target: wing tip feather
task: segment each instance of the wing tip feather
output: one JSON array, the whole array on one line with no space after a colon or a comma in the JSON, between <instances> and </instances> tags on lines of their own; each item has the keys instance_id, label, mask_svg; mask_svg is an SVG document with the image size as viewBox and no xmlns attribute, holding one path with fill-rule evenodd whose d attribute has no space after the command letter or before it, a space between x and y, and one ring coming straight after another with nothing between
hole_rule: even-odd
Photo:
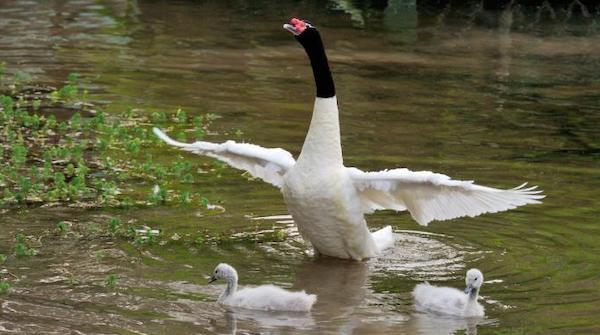
<instances>
[{"instance_id":1,"label":"wing tip feather","mask_svg":"<svg viewBox=\"0 0 600 335\"><path fill-rule=\"evenodd\" d=\"M190 145L188 144L176 141L171 138L167 135L160 129L156 127L152 128L153 133L163 141L168 144L173 146L182 147L186 147Z\"/></svg>"}]
</instances>

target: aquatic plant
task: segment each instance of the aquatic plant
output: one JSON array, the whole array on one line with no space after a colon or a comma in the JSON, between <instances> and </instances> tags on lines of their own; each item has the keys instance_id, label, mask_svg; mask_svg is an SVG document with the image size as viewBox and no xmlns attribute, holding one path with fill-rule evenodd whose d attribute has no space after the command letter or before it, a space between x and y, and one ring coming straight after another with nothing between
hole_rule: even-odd
<instances>
[{"instance_id":1,"label":"aquatic plant","mask_svg":"<svg viewBox=\"0 0 600 335\"><path fill-rule=\"evenodd\" d=\"M191 192L187 191L181 191L179 195L179 200L181 204L188 204L192 202L192 196Z\"/></svg>"},{"instance_id":2,"label":"aquatic plant","mask_svg":"<svg viewBox=\"0 0 600 335\"><path fill-rule=\"evenodd\" d=\"M3 280L1 280L0 283L0 295L4 295L8 293L11 287L9 283L7 281Z\"/></svg>"},{"instance_id":3,"label":"aquatic plant","mask_svg":"<svg viewBox=\"0 0 600 335\"><path fill-rule=\"evenodd\" d=\"M72 73L67 76L67 84L60 88L59 90L52 92L50 96L54 99L57 100L61 99L70 100L77 98L78 92L79 92L77 84L77 74Z\"/></svg>"},{"instance_id":4,"label":"aquatic plant","mask_svg":"<svg viewBox=\"0 0 600 335\"><path fill-rule=\"evenodd\" d=\"M116 218L111 218L108 222L107 224L109 232L113 233L113 234L117 232L122 226L122 223L120 219Z\"/></svg>"},{"instance_id":5,"label":"aquatic plant","mask_svg":"<svg viewBox=\"0 0 600 335\"><path fill-rule=\"evenodd\" d=\"M203 246L206 242L206 240L204 236L197 236L195 240L194 239L194 244L197 246Z\"/></svg>"},{"instance_id":6,"label":"aquatic plant","mask_svg":"<svg viewBox=\"0 0 600 335\"><path fill-rule=\"evenodd\" d=\"M135 229L132 229L135 234L134 243L135 244L139 246L139 245L148 244L152 244L156 242L156 238L160 235L160 230L154 229L151 228L147 226L143 226L143 227Z\"/></svg>"},{"instance_id":7,"label":"aquatic plant","mask_svg":"<svg viewBox=\"0 0 600 335\"><path fill-rule=\"evenodd\" d=\"M162 204L166 202L167 198L167 193L165 189L160 187L159 185L155 185L152 189L150 194L148 198L148 201L152 204Z\"/></svg>"},{"instance_id":8,"label":"aquatic plant","mask_svg":"<svg viewBox=\"0 0 600 335\"><path fill-rule=\"evenodd\" d=\"M162 111L147 113L129 106L117 118L113 118L103 111L85 100L87 93L80 88L78 75L71 73L61 88L36 87L21 91L17 89L4 92L0 86L0 144L0 167L0 208L18 208L23 206L71 204L77 207L120 207L164 205L172 201L181 204L190 204L201 196L188 190L181 190L171 195L169 188L176 189L182 184L195 183L194 172L201 167L186 161L176 162L169 166L158 163L153 159L152 150L158 142L149 130L153 123L163 123L170 119L174 120L179 134L184 137L186 132L193 132L199 137L205 136L209 124L217 117L213 114L190 116L180 108L169 114ZM50 107L62 109L70 118L60 120L42 111ZM13 78L14 85L30 80L30 76L17 72ZM146 196L142 190L148 183L162 185ZM223 165L212 163L213 170L219 170ZM0 68L0 79L4 72L3 64ZM56 226L59 231L67 226Z\"/></svg>"},{"instance_id":9,"label":"aquatic plant","mask_svg":"<svg viewBox=\"0 0 600 335\"><path fill-rule=\"evenodd\" d=\"M68 229L68 225L64 222L66 221L62 221L58 222L56 227L60 234L65 233Z\"/></svg>"},{"instance_id":10,"label":"aquatic plant","mask_svg":"<svg viewBox=\"0 0 600 335\"><path fill-rule=\"evenodd\" d=\"M19 233L20 234L16 234L15 239L16 243L14 249L15 255L20 257L25 256L33 256L37 254L37 250L31 248L27 245L26 238L24 235Z\"/></svg>"},{"instance_id":11,"label":"aquatic plant","mask_svg":"<svg viewBox=\"0 0 600 335\"><path fill-rule=\"evenodd\" d=\"M285 230L281 229L276 229L278 230L275 230L274 236L277 241L281 241L285 240L286 234Z\"/></svg>"},{"instance_id":12,"label":"aquatic plant","mask_svg":"<svg viewBox=\"0 0 600 335\"><path fill-rule=\"evenodd\" d=\"M105 278L104 283L106 287L113 288L113 290L116 286L117 284L117 276L114 274L108 274Z\"/></svg>"},{"instance_id":13,"label":"aquatic plant","mask_svg":"<svg viewBox=\"0 0 600 335\"><path fill-rule=\"evenodd\" d=\"M96 252L95 251L94 256L97 262L99 262L105 257L105 253L101 250L100 250Z\"/></svg>"}]
</instances>

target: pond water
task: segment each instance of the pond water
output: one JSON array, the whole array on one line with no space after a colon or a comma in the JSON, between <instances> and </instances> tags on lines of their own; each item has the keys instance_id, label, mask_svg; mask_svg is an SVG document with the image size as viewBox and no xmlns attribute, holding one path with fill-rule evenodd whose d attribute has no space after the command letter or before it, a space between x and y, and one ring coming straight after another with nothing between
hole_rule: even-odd
<instances>
[{"instance_id":1,"label":"pond water","mask_svg":"<svg viewBox=\"0 0 600 335\"><path fill-rule=\"evenodd\" d=\"M58 84L70 72L79 72L93 99L114 111L135 105L145 111L185 109L191 115L219 114L209 141L223 141L237 131L240 140L268 147L283 147L297 156L308 126L313 100L312 74L302 49L280 26L292 15L307 18L320 27L327 48L338 92L345 164L367 170L401 167L444 173L456 178L507 189L527 181L542 188L547 196L542 205L531 205L511 211L420 226L405 213L381 212L367 217L371 229L392 224L398 240L393 250L366 263L313 258L288 218L280 192L263 182L246 180L238 170L225 170L221 178L197 178L195 186L210 199L219 200L225 212L207 216L198 208L170 206L122 210L114 209L34 208L4 212L1 219L0 252L10 254L17 231L35 235L54 227L60 219L95 226L114 216L161 229L166 236L212 231L231 233L231 242L194 248L174 242L138 249L123 241L45 236L37 257L9 258L4 265L16 279L9 295L0 297L0 333L56 334L327 333L362 334L583 334L600 333L600 75L600 9L581 8L578 1L564 10L546 5L540 9L516 5L502 12L484 12L477 3L445 8L399 0L387 4L352 1L129 1L113 0L43 1L7 0L0 5L0 58L9 68L29 71L37 81ZM207 276L220 261L237 267L242 285L274 284L318 294L318 302L310 314L264 313L226 309L215 302L224 285L206 285ZM409 293L416 284L426 280L437 285L463 287L467 268L479 267L488 281L481 290L487 314L485 320L460 320L415 312ZM255 242L252 237L274 227L285 229L287 238L280 242ZM180 153L163 146L159 154L165 160L210 160ZM108 272L118 275L117 289L111 290L103 285Z\"/></svg>"}]
</instances>

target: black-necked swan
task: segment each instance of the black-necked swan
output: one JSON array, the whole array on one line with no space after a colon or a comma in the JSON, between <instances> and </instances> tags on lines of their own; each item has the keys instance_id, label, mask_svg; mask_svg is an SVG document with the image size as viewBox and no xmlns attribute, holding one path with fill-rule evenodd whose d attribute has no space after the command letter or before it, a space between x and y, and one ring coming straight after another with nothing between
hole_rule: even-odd
<instances>
[{"instance_id":1,"label":"black-necked swan","mask_svg":"<svg viewBox=\"0 0 600 335\"><path fill-rule=\"evenodd\" d=\"M365 213L386 209L399 211L408 210L413 218L421 225L426 225L433 220L445 220L466 216L474 217L483 213L503 211L527 204L539 203L544 196L533 187L525 188L525 184L512 189L505 190L476 185L471 181L456 181L445 175L426 171L414 172L404 168L370 172L343 166L338 109L334 84L321 38L316 28L307 22L295 18L283 27L293 33L298 42L303 46L310 60L316 85L316 95L311 123L297 162L288 151L278 148L268 149L256 145L231 141L219 144L201 141L189 144L175 141L154 127L154 133L167 143L187 151L216 158L280 188L288 208L302 236L312 244L316 253L341 258L360 260L375 256L395 243L390 226L373 233L369 231L364 217Z\"/></svg>"},{"instance_id":2,"label":"black-necked swan","mask_svg":"<svg viewBox=\"0 0 600 335\"><path fill-rule=\"evenodd\" d=\"M249 309L269 311L310 311L317 299L317 296L313 294L308 294L303 291L292 292L273 285L265 285L237 290L238 278L237 272L230 264L221 263L215 269L209 281L211 283L219 279L224 279L227 283L226 289L220 296L218 301L225 305Z\"/></svg>"},{"instance_id":3,"label":"black-necked swan","mask_svg":"<svg viewBox=\"0 0 600 335\"><path fill-rule=\"evenodd\" d=\"M483 283L483 275L479 269L470 269L466 275L466 289L464 291L449 287L439 287L433 286L426 282L416 285L412 293L417 308L421 310L444 314L463 317L480 317L484 316L484 307L477 301L480 287Z\"/></svg>"}]
</instances>

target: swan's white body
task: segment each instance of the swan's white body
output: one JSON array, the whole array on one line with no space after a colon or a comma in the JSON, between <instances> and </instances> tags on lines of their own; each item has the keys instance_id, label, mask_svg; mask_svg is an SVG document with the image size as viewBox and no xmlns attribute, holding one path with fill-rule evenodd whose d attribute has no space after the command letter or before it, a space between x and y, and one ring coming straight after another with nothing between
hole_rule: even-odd
<instances>
[{"instance_id":1,"label":"swan's white body","mask_svg":"<svg viewBox=\"0 0 600 335\"><path fill-rule=\"evenodd\" d=\"M257 287L245 288L235 292L229 296L218 299L222 304L230 306L256 310L271 311L310 311L317 298L314 294L306 294L304 291L292 292L273 285L263 285Z\"/></svg>"},{"instance_id":2,"label":"swan's white body","mask_svg":"<svg viewBox=\"0 0 600 335\"><path fill-rule=\"evenodd\" d=\"M337 99L335 95L329 97L316 97L312 121L297 163L290 153L282 149L267 149L259 146L230 141L220 144L199 141L191 144L182 143L172 140L161 131L155 128L155 134L169 144L191 152L216 158L280 188L288 208L302 236L310 242L318 253L335 257L359 260L375 256L382 250L394 244L391 228L387 227L372 235L369 231L363 214L383 209L402 211L407 210L418 223L424 225L433 220L445 220L465 216L474 216L487 212L503 211L527 204L538 203L543 196L533 187L523 189L524 184L514 189L504 190L475 185L470 181L454 181L447 176L426 171L414 172L407 169L396 169L377 172L364 172L358 169L343 167ZM324 69L313 64L316 75ZM323 81L319 79L317 83L317 93ZM297 32L291 25L286 25L288 30Z\"/></svg>"},{"instance_id":3,"label":"swan's white body","mask_svg":"<svg viewBox=\"0 0 600 335\"><path fill-rule=\"evenodd\" d=\"M433 286L426 282L416 285L412 293L417 308L424 311L431 311L436 313L462 317L480 317L484 316L484 307L477 301L479 290L483 282L483 274L478 269L472 269L467 272L466 281L467 288L464 292L454 288L448 287L439 287Z\"/></svg>"},{"instance_id":4,"label":"swan's white body","mask_svg":"<svg viewBox=\"0 0 600 335\"><path fill-rule=\"evenodd\" d=\"M439 287L433 286L428 283L421 283L416 286L412 292L417 308L426 311L431 311L436 313L464 317L484 316L484 307L475 300L470 299L468 295L457 289L449 287Z\"/></svg>"},{"instance_id":5,"label":"swan's white body","mask_svg":"<svg viewBox=\"0 0 600 335\"><path fill-rule=\"evenodd\" d=\"M247 309L269 311L310 311L317 299L316 295L312 294L308 294L303 291L292 292L273 285L265 285L237 290L238 278L237 271L231 266L222 262L216 268L210 282L220 279L224 279L227 283L226 289L220 296L218 300L222 304L234 307L238 307Z\"/></svg>"},{"instance_id":6,"label":"swan's white body","mask_svg":"<svg viewBox=\"0 0 600 335\"><path fill-rule=\"evenodd\" d=\"M361 203L358 191L354 186L347 170L343 165L336 97L331 98L316 98L312 121L302 151L295 165L291 167L283 177L284 183L281 189L289 211L297 225L300 232L304 238L312 243L316 252L330 256L341 258L362 259L377 255L379 251L390 245L382 245L378 246L368 229L361 208ZM392 231L388 228L391 240Z\"/></svg>"}]
</instances>

